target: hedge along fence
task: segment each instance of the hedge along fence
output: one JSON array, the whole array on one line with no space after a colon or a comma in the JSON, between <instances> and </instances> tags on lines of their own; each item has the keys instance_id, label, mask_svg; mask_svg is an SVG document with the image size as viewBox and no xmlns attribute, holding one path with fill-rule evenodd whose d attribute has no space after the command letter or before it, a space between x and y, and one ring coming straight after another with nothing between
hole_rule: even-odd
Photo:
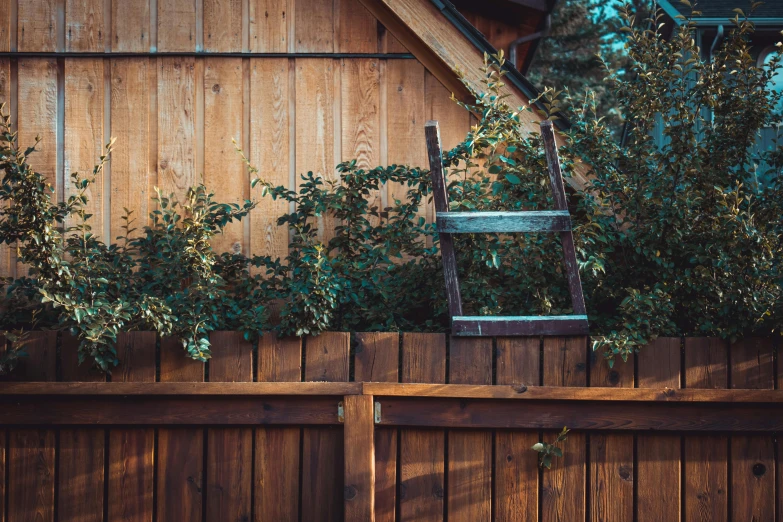
<instances>
[{"instance_id":1,"label":"hedge along fence","mask_svg":"<svg viewBox=\"0 0 783 522\"><path fill-rule=\"evenodd\" d=\"M749 339L732 346L713 338L661 338L626 363L611 368L590 351L587 338L448 338L441 334L331 333L300 339L263 336L255 347L234 332L213 333L214 356L206 366L185 358L177 344L146 332L123 334L118 345L121 364L104 384L105 377L76 364L75 342L54 332L36 332L14 379L39 383L10 382L0 383L0 499L3 522L23 520L303 520L382 520L647 521L776 521L782 515L780 455L775 433L783 428L783 402L776 346L768 339ZM564 424L573 430L550 470L540 470L532 445L541 440L551 442Z\"/></svg>"}]
</instances>

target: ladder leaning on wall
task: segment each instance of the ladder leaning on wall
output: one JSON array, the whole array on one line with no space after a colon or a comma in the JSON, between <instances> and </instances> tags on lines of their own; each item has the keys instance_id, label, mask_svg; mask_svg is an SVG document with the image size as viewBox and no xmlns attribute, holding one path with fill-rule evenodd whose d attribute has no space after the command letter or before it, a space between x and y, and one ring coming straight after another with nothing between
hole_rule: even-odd
<instances>
[{"instance_id":1,"label":"ladder leaning on wall","mask_svg":"<svg viewBox=\"0 0 783 522\"><path fill-rule=\"evenodd\" d=\"M427 121L425 131L432 179L437 229L439 234L452 334L459 336L524 336L547 335L584 335L588 333L588 324L582 288L576 260L570 215L568 210L558 153L551 121L545 120L540 126L547 159L550 182L552 187L555 210L541 211L515 211L449 212L448 190L444 172L439 127L437 121ZM551 316L463 316L456 259L452 234L471 233L522 233L527 232L558 232L560 236L574 315Z\"/></svg>"}]
</instances>

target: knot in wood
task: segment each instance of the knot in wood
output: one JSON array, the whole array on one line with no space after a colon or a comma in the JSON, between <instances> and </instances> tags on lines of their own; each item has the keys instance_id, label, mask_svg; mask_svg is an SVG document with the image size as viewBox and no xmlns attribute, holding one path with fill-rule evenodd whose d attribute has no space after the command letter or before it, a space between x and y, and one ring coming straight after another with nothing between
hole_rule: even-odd
<instances>
[{"instance_id":1,"label":"knot in wood","mask_svg":"<svg viewBox=\"0 0 783 522\"><path fill-rule=\"evenodd\" d=\"M346 501L350 501L354 500L357 496L358 492L355 486L353 485L349 485L344 487L344 498Z\"/></svg>"},{"instance_id":2,"label":"knot in wood","mask_svg":"<svg viewBox=\"0 0 783 522\"><path fill-rule=\"evenodd\" d=\"M439 484L435 484L432 489L432 495L437 498L442 499L444 498L444 490L443 486Z\"/></svg>"},{"instance_id":3,"label":"knot in wood","mask_svg":"<svg viewBox=\"0 0 783 522\"><path fill-rule=\"evenodd\" d=\"M220 92L220 85L216 83L212 87L212 92L216 94Z\"/></svg>"},{"instance_id":4,"label":"knot in wood","mask_svg":"<svg viewBox=\"0 0 783 522\"><path fill-rule=\"evenodd\" d=\"M629 467L625 466L620 466L619 471L618 473L621 479L625 481L631 481L632 479L632 471Z\"/></svg>"},{"instance_id":5,"label":"knot in wood","mask_svg":"<svg viewBox=\"0 0 783 522\"><path fill-rule=\"evenodd\" d=\"M528 389L527 385L521 384L514 384L513 386L512 384L512 389L517 393L525 393Z\"/></svg>"},{"instance_id":6,"label":"knot in wood","mask_svg":"<svg viewBox=\"0 0 783 522\"><path fill-rule=\"evenodd\" d=\"M763 463L756 463L752 468L752 472L755 477L759 478L763 476L766 472L767 468L766 467Z\"/></svg>"}]
</instances>

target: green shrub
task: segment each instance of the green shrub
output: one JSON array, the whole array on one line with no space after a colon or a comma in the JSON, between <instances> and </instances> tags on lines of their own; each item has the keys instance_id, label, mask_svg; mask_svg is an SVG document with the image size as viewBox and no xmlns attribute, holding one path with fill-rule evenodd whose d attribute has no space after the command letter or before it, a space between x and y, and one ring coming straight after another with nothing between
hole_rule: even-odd
<instances>
[{"instance_id":1,"label":"green shrub","mask_svg":"<svg viewBox=\"0 0 783 522\"><path fill-rule=\"evenodd\" d=\"M256 203L230 204L217 203L203 185L189 190L183 203L158 191L148 225L135 232L131 212L127 212L125 232L117 244L103 244L90 230L86 193L103 165L103 157L90 178L73 177L76 193L63 203L51 202L51 187L26 161L35 148L19 150L7 116L0 123L0 168L5 172L0 191L0 241L18 245L19 259L31 267L29 275L8 283L0 324L19 340L35 315L41 326L68 329L80 338L80 357L91 357L106 371L117 363L114 345L118 331L149 329L181 339L188 356L202 361L210 357L209 331L238 328L250 340L262 330L303 336L326 330L445 330L448 326L437 233L420 215L431 193L427 169L395 165L362 170L353 161L339 165L340 183L327 182L307 172L294 190L256 179L261 195L294 204L277 222L292 232L288 255L283 260L213 252L210 241L230 222L244 218ZM561 151L567 176L580 160L590 179L585 191L569 194L578 257L593 335L601 335L594 346L610 357L625 357L658 335L715 335L728 338L779 331L782 320L783 148L756 157L752 147L761 128L780 119L773 110L781 96L769 90L769 80L781 62L778 56L767 69L757 67L748 47L753 25L739 18L710 63L702 60L689 23L679 27L669 42L652 29L658 20L638 24L628 15L628 53L632 71L606 73L627 125L627 144L619 146L595 108L594 97L549 90L541 100L552 119L563 113L570 121ZM444 154L452 208L462 210L532 210L553 208L541 138L520 123L520 110L508 107L502 93L501 56L487 60L484 91L465 107L480 117L462 144ZM466 313L501 315L570 313L570 302L558 239L550 234L469 234L455 240ZM382 209L370 204L371 195L394 184L405 186L405 196ZM328 241L319 241L318 220L325 215L338 224ZM11 350L0 363L0 371L8 368L19 354ZM766 188L756 182L759 165L765 165ZM272 324L269 310L278 306L280 318ZM662 127L663 140L655 139L654 125Z\"/></svg>"}]
</instances>

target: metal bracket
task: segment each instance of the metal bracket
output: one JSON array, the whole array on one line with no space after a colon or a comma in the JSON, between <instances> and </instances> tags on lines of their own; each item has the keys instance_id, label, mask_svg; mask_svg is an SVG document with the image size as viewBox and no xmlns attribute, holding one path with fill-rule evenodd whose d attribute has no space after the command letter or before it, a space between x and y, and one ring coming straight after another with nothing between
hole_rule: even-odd
<instances>
[{"instance_id":1,"label":"metal bracket","mask_svg":"<svg viewBox=\"0 0 783 522\"><path fill-rule=\"evenodd\" d=\"M374 404L374 422L378 425L381 421L381 403L376 401Z\"/></svg>"},{"instance_id":2,"label":"metal bracket","mask_svg":"<svg viewBox=\"0 0 783 522\"><path fill-rule=\"evenodd\" d=\"M338 422L343 423L345 422L344 405L343 401L339 401L337 411L338 418Z\"/></svg>"}]
</instances>

